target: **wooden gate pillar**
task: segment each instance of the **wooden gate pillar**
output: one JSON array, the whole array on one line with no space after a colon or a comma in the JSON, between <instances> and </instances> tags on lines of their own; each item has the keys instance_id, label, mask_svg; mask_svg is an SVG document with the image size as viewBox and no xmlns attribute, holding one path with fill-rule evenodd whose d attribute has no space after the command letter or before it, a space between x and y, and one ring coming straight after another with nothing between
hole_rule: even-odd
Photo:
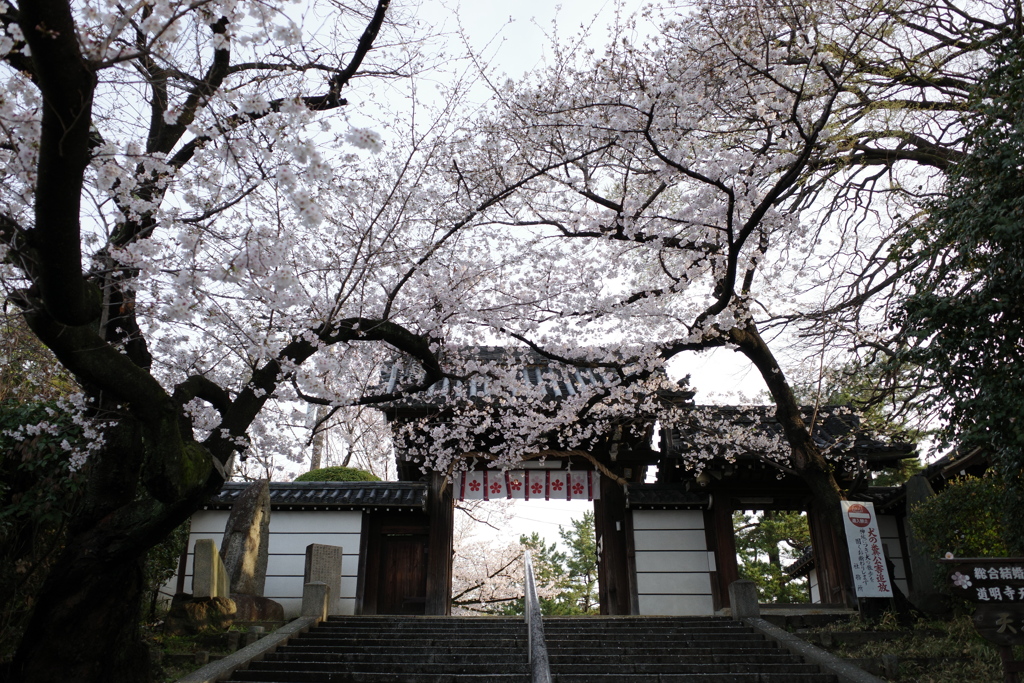
<instances>
[{"instance_id":1,"label":"wooden gate pillar","mask_svg":"<svg viewBox=\"0 0 1024 683\"><path fill-rule=\"evenodd\" d=\"M717 494L713 497L710 509L704 511L705 534L708 550L714 553L716 569L711 573L713 606L716 610L731 606L728 587L739 578L733 523L734 502L731 498L723 494Z\"/></svg>"},{"instance_id":2,"label":"wooden gate pillar","mask_svg":"<svg viewBox=\"0 0 1024 683\"><path fill-rule=\"evenodd\" d=\"M849 590L851 578L843 530L837 529L830 523L827 515L817 509L816 504L812 503L807 515L812 544L820 598L822 603L841 604L852 605L852 595Z\"/></svg>"},{"instance_id":3,"label":"wooden gate pillar","mask_svg":"<svg viewBox=\"0 0 1024 683\"><path fill-rule=\"evenodd\" d=\"M451 485L443 475L433 472L430 476L427 499L427 510L429 521L429 534L427 560L426 598L425 615L448 616L451 612L451 596L453 553L454 505Z\"/></svg>"},{"instance_id":4,"label":"wooden gate pillar","mask_svg":"<svg viewBox=\"0 0 1024 683\"><path fill-rule=\"evenodd\" d=\"M630 596L631 592L630 571L627 550L627 537L630 532L627 517L629 512L626 508L626 496L621 485L604 476L600 476L600 496L594 502L595 533L598 550L598 577L601 615L631 615Z\"/></svg>"}]
</instances>

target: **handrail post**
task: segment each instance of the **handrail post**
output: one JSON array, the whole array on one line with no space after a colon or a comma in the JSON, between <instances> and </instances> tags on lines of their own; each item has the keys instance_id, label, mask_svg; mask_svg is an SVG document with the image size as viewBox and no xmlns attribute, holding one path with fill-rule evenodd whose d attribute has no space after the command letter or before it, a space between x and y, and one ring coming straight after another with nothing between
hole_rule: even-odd
<instances>
[{"instance_id":1,"label":"handrail post","mask_svg":"<svg viewBox=\"0 0 1024 683\"><path fill-rule=\"evenodd\" d=\"M544 636L542 618L536 586L531 555L527 549L524 553L524 608L528 639L528 660L531 665L532 679L533 683L551 683L551 677L546 642Z\"/></svg>"}]
</instances>

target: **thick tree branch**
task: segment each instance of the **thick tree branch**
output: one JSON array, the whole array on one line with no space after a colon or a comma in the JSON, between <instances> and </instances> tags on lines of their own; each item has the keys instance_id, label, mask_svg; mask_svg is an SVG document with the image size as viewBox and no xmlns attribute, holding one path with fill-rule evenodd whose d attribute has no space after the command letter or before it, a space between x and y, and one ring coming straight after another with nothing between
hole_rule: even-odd
<instances>
[{"instance_id":1,"label":"thick tree branch","mask_svg":"<svg viewBox=\"0 0 1024 683\"><path fill-rule=\"evenodd\" d=\"M90 134L92 101L96 78L80 51L70 4L59 0L36 0L22 5L18 22L30 48L37 82L43 98L43 105L35 193L35 225L28 233L30 245L39 253L39 285L43 302L56 321L69 326L83 325L99 316L101 297L99 289L88 283L83 276L79 217L84 174L90 158Z\"/></svg>"}]
</instances>

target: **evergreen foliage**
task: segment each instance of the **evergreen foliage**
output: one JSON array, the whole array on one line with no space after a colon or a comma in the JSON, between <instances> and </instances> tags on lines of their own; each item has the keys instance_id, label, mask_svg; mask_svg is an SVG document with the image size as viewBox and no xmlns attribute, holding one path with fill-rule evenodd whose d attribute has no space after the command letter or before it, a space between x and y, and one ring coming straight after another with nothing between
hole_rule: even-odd
<instances>
[{"instance_id":1,"label":"evergreen foliage","mask_svg":"<svg viewBox=\"0 0 1024 683\"><path fill-rule=\"evenodd\" d=\"M933 557L942 557L949 551L956 557L1006 557L1010 551L1007 540L1003 503L1006 485L996 477L965 477L951 482L938 494L916 504L910 512L908 521L916 537L926 546Z\"/></svg>"},{"instance_id":2,"label":"evergreen foliage","mask_svg":"<svg viewBox=\"0 0 1024 683\"><path fill-rule=\"evenodd\" d=\"M931 267L920 273L895 322L908 326L910 349L902 358L923 367L937 389L932 398L940 406L946 422L946 440L968 448L983 447L997 460L1013 494L1009 502L1015 519L1013 538L1024 538L1021 493L1024 489L1024 425L1019 418L1024 412L1024 170L1024 60L1019 36L998 47L985 79L976 90L974 108L979 113L967 121L967 155L950 171L946 196L932 206L931 219L908 240L908 251L926 255Z\"/></svg>"},{"instance_id":3,"label":"evergreen foliage","mask_svg":"<svg viewBox=\"0 0 1024 683\"><path fill-rule=\"evenodd\" d=\"M520 545L531 552L536 582L540 592L548 594L539 598L541 611L545 616L599 614L598 570L596 541L593 512L587 511L582 518L570 520L570 527L559 526L559 534L567 550L563 552L556 543L546 544L537 532L520 537ZM510 615L524 614L522 598L502 606L500 613Z\"/></svg>"},{"instance_id":4,"label":"evergreen foliage","mask_svg":"<svg viewBox=\"0 0 1024 683\"><path fill-rule=\"evenodd\" d=\"M325 482L336 481L340 482L355 481L382 481L379 477L367 471L354 468L339 466L335 466L312 470L299 476L294 479L295 482Z\"/></svg>"},{"instance_id":5,"label":"evergreen foliage","mask_svg":"<svg viewBox=\"0 0 1024 683\"><path fill-rule=\"evenodd\" d=\"M805 514L795 511L766 511L759 517L748 515L741 511L735 511L733 517L740 578L752 580L758 585L759 601L767 603L797 603L809 601L806 582L794 580L784 572L784 567L799 557L810 544L810 534Z\"/></svg>"},{"instance_id":6,"label":"evergreen foliage","mask_svg":"<svg viewBox=\"0 0 1024 683\"><path fill-rule=\"evenodd\" d=\"M10 658L36 601L37 593L64 541L67 523L76 510L76 502L85 483L84 472L70 468L68 442L80 438L81 428L74 424L68 412L55 403L20 403L8 401L0 404L0 662Z\"/></svg>"}]
</instances>

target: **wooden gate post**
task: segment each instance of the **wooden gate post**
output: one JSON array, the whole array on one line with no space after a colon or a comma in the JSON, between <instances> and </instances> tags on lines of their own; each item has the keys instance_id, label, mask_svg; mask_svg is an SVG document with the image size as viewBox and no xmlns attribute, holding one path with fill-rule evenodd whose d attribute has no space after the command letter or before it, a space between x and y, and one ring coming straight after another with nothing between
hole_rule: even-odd
<instances>
[{"instance_id":1,"label":"wooden gate post","mask_svg":"<svg viewBox=\"0 0 1024 683\"><path fill-rule=\"evenodd\" d=\"M429 535L427 561L426 602L425 615L448 616L451 612L451 595L453 552L454 506L451 486L444 475L435 472L430 475L427 500L427 511L429 519Z\"/></svg>"}]
</instances>

